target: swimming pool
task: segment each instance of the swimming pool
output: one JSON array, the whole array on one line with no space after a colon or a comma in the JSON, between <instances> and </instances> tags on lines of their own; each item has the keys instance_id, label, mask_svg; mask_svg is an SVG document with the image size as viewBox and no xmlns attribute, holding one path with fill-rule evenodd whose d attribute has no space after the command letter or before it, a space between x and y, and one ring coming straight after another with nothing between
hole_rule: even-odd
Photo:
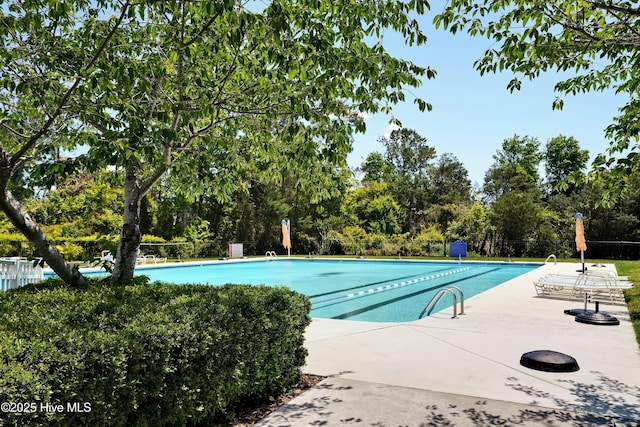
<instances>
[{"instance_id":1,"label":"swimming pool","mask_svg":"<svg viewBox=\"0 0 640 427\"><path fill-rule=\"evenodd\" d=\"M137 268L136 275L147 275L150 279L180 284L199 283L218 285L229 283L283 285L308 296L312 304L311 317L384 322L399 322L416 320L424 307L439 290L451 286L460 287L466 299L538 267L542 264L518 263L486 263L463 261L448 262L434 261L320 259L280 259L274 261L252 260L219 262L195 265L177 264L165 267ZM453 297L446 295L436 307L435 312L452 306Z\"/></svg>"}]
</instances>

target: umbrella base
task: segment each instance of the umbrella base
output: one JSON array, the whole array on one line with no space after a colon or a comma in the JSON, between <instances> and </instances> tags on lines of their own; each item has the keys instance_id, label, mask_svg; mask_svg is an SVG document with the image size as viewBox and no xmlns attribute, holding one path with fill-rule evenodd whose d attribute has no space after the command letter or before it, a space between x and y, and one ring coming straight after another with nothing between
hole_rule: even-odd
<instances>
[{"instance_id":1,"label":"umbrella base","mask_svg":"<svg viewBox=\"0 0 640 427\"><path fill-rule=\"evenodd\" d=\"M615 317L603 312L593 312L587 313L577 314L575 318L576 322L595 325L619 325L620 321Z\"/></svg>"},{"instance_id":2,"label":"umbrella base","mask_svg":"<svg viewBox=\"0 0 640 427\"><path fill-rule=\"evenodd\" d=\"M564 313L573 316L575 316L579 314L588 314L595 313L595 311L593 310L584 309L580 308L576 308L574 309L568 309L564 310Z\"/></svg>"}]
</instances>

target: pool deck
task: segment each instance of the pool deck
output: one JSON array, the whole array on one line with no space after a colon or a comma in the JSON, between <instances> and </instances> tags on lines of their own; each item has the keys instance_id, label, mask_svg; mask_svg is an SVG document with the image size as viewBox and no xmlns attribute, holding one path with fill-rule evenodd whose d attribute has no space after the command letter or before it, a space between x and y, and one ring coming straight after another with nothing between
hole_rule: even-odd
<instances>
[{"instance_id":1,"label":"pool deck","mask_svg":"<svg viewBox=\"0 0 640 427\"><path fill-rule=\"evenodd\" d=\"M314 319L306 332L306 347L309 352L304 372L328 377L315 387L307 391L261 421L256 426L364 425L369 426L482 426L496 425L539 426L640 426L640 353L625 304L601 304L599 308L621 320L618 326L589 325L577 322L562 310L583 307L582 301L537 296L532 281L548 273L577 274L578 263L550 263L465 301L465 314L453 320L451 308L414 322L398 323L376 323L326 319ZM580 368L577 372L552 373L535 370L521 366L520 359L523 354L535 350L551 350L567 354L576 359ZM592 270L615 270L614 266L596 267L586 264Z\"/></svg>"}]
</instances>

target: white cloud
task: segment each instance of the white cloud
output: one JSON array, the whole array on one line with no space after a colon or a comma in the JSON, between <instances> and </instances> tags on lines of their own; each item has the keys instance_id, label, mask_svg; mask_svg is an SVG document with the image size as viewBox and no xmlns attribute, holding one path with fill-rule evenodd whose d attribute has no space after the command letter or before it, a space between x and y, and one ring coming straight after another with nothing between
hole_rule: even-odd
<instances>
[{"instance_id":1,"label":"white cloud","mask_svg":"<svg viewBox=\"0 0 640 427\"><path fill-rule=\"evenodd\" d=\"M386 132L383 134L385 138L389 138L390 137L390 133L401 128L401 126L400 126L395 123L390 123L387 127L387 132Z\"/></svg>"}]
</instances>

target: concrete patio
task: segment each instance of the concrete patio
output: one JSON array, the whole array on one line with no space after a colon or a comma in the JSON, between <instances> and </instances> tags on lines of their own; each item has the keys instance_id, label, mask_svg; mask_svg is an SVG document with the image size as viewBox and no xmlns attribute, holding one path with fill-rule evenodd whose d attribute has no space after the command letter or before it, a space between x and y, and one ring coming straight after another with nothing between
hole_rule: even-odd
<instances>
[{"instance_id":1,"label":"concrete patio","mask_svg":"<svg viewBox=\"0 0 640 427\"><path fill-rule=\"evenodd\" d=\"M576 274L577 263L548 264L465 301L465 314L453 320L451 308L417 321L402 323L376 323L314 318L306 333L306 346L309 352L305 372L328 377L318 385L296 398L260 422L258 426L360 425L379 426L487 426L491 425L544 426L640 425L640 353L626 307L622 304L610 305L604 298L599 308L621 320L618 326L591 325L577 322L563 310L583 307L582 301L541 297L537 296L532 281L548 273ZM552 350L572 356L580 366L580 371L556 373L535 370L519 365L523 353L535 350ZM613 266L596 267L588 265L592 270L614 270Z\"/></svg>"}]
</instances>

